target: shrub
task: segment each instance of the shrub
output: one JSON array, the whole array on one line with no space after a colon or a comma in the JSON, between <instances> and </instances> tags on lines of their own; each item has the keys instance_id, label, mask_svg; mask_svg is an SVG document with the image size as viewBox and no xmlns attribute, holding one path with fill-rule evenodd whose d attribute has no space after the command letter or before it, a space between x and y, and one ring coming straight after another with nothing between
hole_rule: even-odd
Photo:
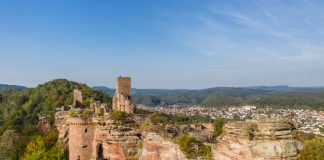
<instances>
[{"instance_id":1,"label":"shrub","mask_svg":"<svg viewBox=\"0 0 324 160\"><path fill-rule=\"evenodd\" d=\"M86 110L85 108L82 112L82 116L87 116L91 115L91 114L90 110L86 108Z\"/></svg>"},{"instance_id":2,"label":"shrub","mask_svg":"<svg viewBox=\"0 0 324 160\"><path fill-rule=\"evenodd\" d=\"M68 113L69 116L72 117L76 116L76 111L72 109L70 109Z\"/></svg>"},{"instance_id":3,"label":"shrub","mask_svg":"<svg viewBox=\"0 0 324 160\"><path fill-rule=\"evenodd\" d=\"M127 119L132 115L125 113L127 112L118 111L114 111L110 113L110 118L116 121L119 121L123 122L128 120Z\"/></svg>"},{"instance_id":4,"label":"shrub","mask_svg":"<svg viewBox=\"0 0 324 160\"><path fill-rule=\"evenodd\" d=\"M214 136L218 137L218 136L222 134L224 123L225 125L225 120L223 119L216 119L216 121L215 119L213 123L214 129Z\"/></svg>"},{"instance_id":5,"label":"shrub","mask_svg":"<svg viewBox=\"0 0 324 160\"><path fill-rule=\"evenodd\" d=\"M134 109L134 113L137 114L150 114L154 112L151 111L147 111L149 110L142 109L135 107Z\"/></svg>"},{"instance_id":6,"label":"shrub","mask_svg":"<svg viewBox=\"0 0 324 160\"><path fill-rule=\"evenodd\" d=\"M140 126L140 129L143 131L145 131L149 128L150 124L150 120L146 119Z\"/></svg>"},{"instance_id":7,"label":"shrub","mask_svg":"<svg viewBox=\"0 0 324 160\"><path fill-rule=\"evenodd\" d=\"M300 141L304 141L302 142L313 139L314 137L315 139L315 135L312 133L306 133L302 131L296 130L295 129L292 133L295 139L299 140Z\"/></svg>"},{"instance_id":8,"label":"shrub","mask_svg":"<svg viewBox=\"0 0 324 160\"><path fill-rule=\"evenodd\" d=\"M258 128L257 124L253 123L249 125L245 128L246 135L247 135L249 140L253 140L255 135L256 130L257 132L257 126Z\"/></svg>"},{"instance_id":9,"label":"shrub","mask_svg":"<svg viewBox=\"0 0 324 160\"><path fill-rule=\"evenodd\" d=\"M212 156L211 151L211 147L202 143L202 142L196 139L195 137L186 135L180 135L177 140L177 142L180 148L187 156L187 158L192 159L196 159L199 157L203 157L206 159L213 159Z\"/></svg>"},{"instance_id":10,"label":"shrub","mask_svg":"<svg viewBox=\"0 0 324 160\"><path fill-rule=\"evenodd\" d=\"M169 119L166 114L163 114L155 113L151 115L150 118L152 123L156 124L160 123L164 124L168 123Z\"/></svg>"},{"instance_id":11,"label":"shrub","mask_svg":"<svg viewBox=\"0 0 324 160\"><path fill-rule=\"evenodd\" d=\"M143 149L143 141L140 141L137 145L137 146L139 149Z\"/></svg>"},{"instance_id":12,"label":"shrub","mask_svg":"<svg viewBox=\"0 0 324 160\"><path fill-rule=\"evenodd\" d=\"M190 116L178 114L172 115L173 114L159 113L156 112L150 115L151 121L154 124L160 124L158 123L165 124L177 124L181 125L186 124L203 123L207 123L212 121L211 120L210 118L206 116L202 116L198 115Z\"/></svg>"},{"instance_id":13,"label":"shrub","mask_svg":"<svg viewBox=\"0 0 324 160\"><path fill-rule=\"evenodd\" d=\"M297 160L323 160L324 158L324 138L322 137L318 137L311 140L306 141L303 148L299 154L298 153Z\"/></svg>"}]
</instances>

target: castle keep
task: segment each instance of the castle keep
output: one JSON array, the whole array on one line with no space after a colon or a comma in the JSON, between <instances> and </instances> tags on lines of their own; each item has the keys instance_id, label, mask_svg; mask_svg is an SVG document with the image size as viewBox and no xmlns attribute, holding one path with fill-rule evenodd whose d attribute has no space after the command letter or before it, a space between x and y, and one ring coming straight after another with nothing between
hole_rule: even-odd
<instances>
[{"instance_id":1,"label":"castle keep","mask_svg":"<svg viewBox=\"0 0 324 160\"><path fill-rule=\"evenodd\" d=\"M92 99L89 106L84 106L81 91L77 89L74 89L73 94L74 96L73 105L67 106L57 109L55 117L55 124L59 132L59 140L64 144L68 145L69 153L69 160L115 160L132 159L136 155L137 145L141 135L135 123L125 123L117 122L109 118L109 113L112 111L121 111L129 113L133 113L134 105L131 100L131 94L130 90L131 86L131 79L128 77L118 77L116 84L116 91L113 98L113 106ZM84 115L85 110L91 114Z\"/></svg>"},{"instance_id":2,"label":"castle keep","mask_svg":"<svg viewBox=\"0 0 324 160\"><path fill-rule=\"evenodd\" d=\"M117 110L122 111L128 113L133 113L134 106L131 100L131 95L130 97L131 91L131 79L128 77L118 77L116 81L116 90L115 94L113 98L113 110Z\"/></svg>"}]
</instances>

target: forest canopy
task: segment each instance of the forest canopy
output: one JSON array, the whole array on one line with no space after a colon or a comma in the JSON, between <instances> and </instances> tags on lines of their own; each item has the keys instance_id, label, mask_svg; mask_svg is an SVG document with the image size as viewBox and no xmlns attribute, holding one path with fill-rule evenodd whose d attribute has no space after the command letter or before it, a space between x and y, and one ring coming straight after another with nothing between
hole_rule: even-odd
<instances>
[{"instance_id":1,"label":"forest canopy","mask_svg":"<svg viewBox=\"0 0 324 160\"><path fill-rule=\"evenodd\" d=\"M91 88L83 84L63 79L56 79L40 85L36 87L23 90L12 88L3 89L0 93L0 133L1 137L0 146L0 158L5 157L15 159L18 157L24 157L24 159L29 159L25 157L32 157L34 156L27 153L30 152L32 146L40 147L44 153L48 154L50 153L62 155L61 151L57 149L57 144L47 145L46 141L47 133L41 133L36 127L38 120L38 114L41 113L46 114L49 121L53 126L54 120L55 109L64 105L71 105L73 100L73 89L80 89L82 92L84 105L88 106L91 98L111 104L111 97L105 93ZM55 134L49 134L55 137ZM7 140L9 136L10 141ZM61 152L59 153L53 153L55 152Z\"/></svg>"}]
</instances>

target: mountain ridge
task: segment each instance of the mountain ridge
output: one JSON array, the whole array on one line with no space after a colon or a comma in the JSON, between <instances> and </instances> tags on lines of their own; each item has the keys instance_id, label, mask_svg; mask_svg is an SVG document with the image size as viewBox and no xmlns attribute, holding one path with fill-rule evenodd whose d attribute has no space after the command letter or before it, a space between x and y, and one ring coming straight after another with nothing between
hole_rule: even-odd
<instances>
[{"instance_id":1,"label":"mountain ridge","mask_svg":"<svg viewBox=\"0 0 324 160\"><path fill-rule=\"evenodd\" d=\"M19 90L24 90L28 88L29 87L27 87L20 85L14 85L4 84L0 84L0 91L8 88L11 88Z\"/></svg>"}]
</instances>

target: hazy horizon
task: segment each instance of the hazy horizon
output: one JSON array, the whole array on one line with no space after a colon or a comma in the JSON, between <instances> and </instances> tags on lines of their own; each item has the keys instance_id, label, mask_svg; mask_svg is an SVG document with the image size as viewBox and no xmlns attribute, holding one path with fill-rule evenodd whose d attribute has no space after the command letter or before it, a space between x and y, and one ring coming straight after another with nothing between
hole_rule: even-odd
<instances>
[{"instance_id":1,"label":"hazy horizon","mask_svg":"<svg viewBox=\"0 0 324 160\"><path fill-rule=\"evenodd\" d=\"M261 0L249 1L203 1L158 1L152 2L147 0L131 1L39 1L5 1L0 1L0 83L21 85L29 87L34 87L49 80L61 77L86 84L90 86L105 86L113 88L115 83L115 77L120 75L132 77L134 88L199 89L222 86L229 87L268 86L285 85L292 86L311 87L324 86L324 55L324 13L322 9L324 5L324 1L311 0L265 1Z\"/></svg>"},{"instance_id":2,"label":"hazy horizon","mask_svg":"<svg viewBox=\"0 0 324 160\"><path fill-rule=\"evenodd\" d=\"M135 86L132 86L133 89L157 89L174 90L180 89L189 90L196 90L213 88L222 87L227 87L232 88L230 87L237 88L235 87L240 88L259 87L283 87L300 88L324 88L324 86L292 86L283 84L279 84L277 85L261 85L243 86L211 86L204 88L161 88L157 87L147 88L139 88ZM52 80L45 81L38 84L34 86L29 86L21 84L5 83L0 82L0 85L16 85L31 88L37 87L38 85L43 84L47 82L56 79L50 79ZM83 82L66 79L66 80L73 81L78 83L82 83L87 85L90 87L106 87L110 89L115 89L115 84L111 85L113 86L107 85L95 85L93 86ZM63 78L56 78L59 79L65 79ZM133 83L132 85L134 85Z\"/></svg>"}]
</instances>

